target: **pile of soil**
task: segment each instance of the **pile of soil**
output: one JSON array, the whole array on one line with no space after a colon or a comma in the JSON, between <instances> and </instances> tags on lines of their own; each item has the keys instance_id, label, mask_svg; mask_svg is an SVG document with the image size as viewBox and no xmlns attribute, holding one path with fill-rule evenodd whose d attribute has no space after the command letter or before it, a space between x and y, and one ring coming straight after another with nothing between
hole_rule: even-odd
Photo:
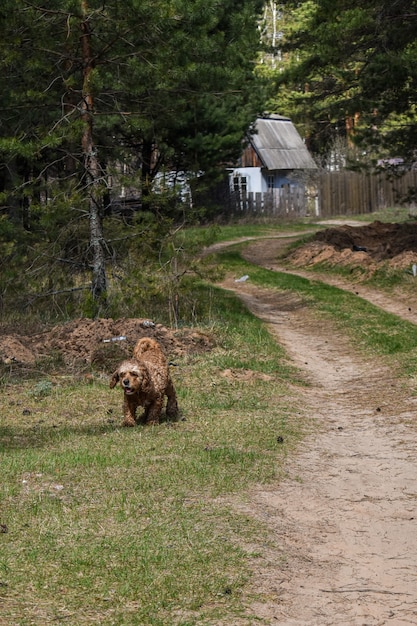
<instances>
[{"instance_id":1,"label":"pile of soil","mask_svg":"<svg viewBox=\"0 0 417 626\"><path fill-rule=\"evenodd\" d=\"M287 257L293 266L311 266L323 263L333 266L339 265L365 268L367 275L374 273L383 264L396 269L411 269L412 265L417 262L417 222L399 224L376 221L363 226L339 225L316 233L312 241L302 246Z\"/></svg>"},{"instance_id":2,"label":"pile of soil","mask_svg":"<svg viewBox=\"0 0 417 626\"><path fill-rule=\"evenodd\" d=\"M35 334L21 334L4 330L0 339L0 364L21 364L32 366L41 360L53 358L67 368L84 369L91 367L108 371L117 361L130 355L137 340L144 336L153 337L160 342L169 358L210 350L214 343L213 337L191 329L173 330L147 320L126 318L118 320L106 319L78 319ZM322 263L333 265L359 266L365 269L368 276L384 263L394 268L410 270L417 261L417 223L392 224L376 221L363 226L354 226L346 224L337 225L316 233L313 240L299 248L288 256L287 260L294 266L310 266ZM271 241L268 246L262 241L253 247L262 258L250 257L252 262L264 264L267 253L275 254ZM114 338L125 337L121 341Z\"/></svg>"},{"instance_id":3,"label":"pile of soil","mask_svg":"<svg viewBox=\"0 0 417 626\"><path fill-rule=\"evenodd\" d=\"M110 319L77 319L62 325L58 325L46 331L29 335L4 333L0 340L0 360L5 364L15 364L33 365L40 360L53 358L67 368L82 369L92 366L97 369L108 370L115 362L130 356L137 340L144 336L153 337L161 344L169 358L210 350L213 346L213 337L191 329L175 331L160 324L156 324L149 320L125 318L116 320Z\"/></svg>"}]
</instances>

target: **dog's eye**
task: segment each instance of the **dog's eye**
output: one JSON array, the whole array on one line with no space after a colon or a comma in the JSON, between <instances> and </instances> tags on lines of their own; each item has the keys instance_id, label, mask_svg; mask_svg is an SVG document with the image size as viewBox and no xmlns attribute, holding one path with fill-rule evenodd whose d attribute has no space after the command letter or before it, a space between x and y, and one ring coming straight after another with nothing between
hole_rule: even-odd
<instances>
[{"instance_id":1,"label":"dog's eye","mask_svg":"<svg viewBox=\"0 0 417 626\"><path fill-rule=\"evenodd\" d=\"M134 371L133 371L129 373L131 376L136 378L138 377L138 373Z\"/></svg>"}]
</instances>

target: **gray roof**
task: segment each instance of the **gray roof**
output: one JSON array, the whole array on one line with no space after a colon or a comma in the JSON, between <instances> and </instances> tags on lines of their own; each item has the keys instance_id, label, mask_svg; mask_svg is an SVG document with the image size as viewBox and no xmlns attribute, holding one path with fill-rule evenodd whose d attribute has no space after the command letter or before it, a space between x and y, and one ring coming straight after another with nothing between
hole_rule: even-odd
<instances>
[{"instance_id":1,"label":"gray roof","mask_svg":"<svg viewBox=\"0 0 417 626\"><path fill-rule=\"evenodd\" d=\"M299 134L289 118L276 115L269 115L269 116L257 119L255 125L256 132L250 138L252 144L263 164L269 170L316 169L316 165Z\"/></svg>"}]
</instances>

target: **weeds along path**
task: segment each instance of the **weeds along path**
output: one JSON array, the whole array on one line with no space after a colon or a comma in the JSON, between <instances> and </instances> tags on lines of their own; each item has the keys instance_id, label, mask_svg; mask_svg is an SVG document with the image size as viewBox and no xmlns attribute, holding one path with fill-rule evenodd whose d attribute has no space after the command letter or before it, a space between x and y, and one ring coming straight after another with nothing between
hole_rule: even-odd
<instances>
[{"instance_id":1,"label":"weeds along path","mask_svg":"<svg viewBox=\"0 0 417 626\"><path fill-rule=\"evenodd\" d=\"M251 609L256 616L271 625L346 626L408 625L417 623L417 467L415 451L417 432L415 427L416 403L407 387L383 364L360 356L344 335L330 328L328 323L320 322L297 297L276 293L230 279L223 283L223 287L237 291L252 312L268 324L274 337L282 344L309 384L303 392L306 414L320 426L305 439L296 456L288 459L286 479L271 488L255 490L246 505L239 505L245 512L261 519L271 530L272 546L261 548L262 558L253 561L254 581L260 599ZM254 261L249 247L244 256Z\"/></svg>"},{"instance_id":2,"label":"weeds along path","mask_svg":"<svg viewBox=\"0 0 417 626\"><path fill-rule=\"evenodd\" d=\"M243 258L253 263L274 271L287 272L311 280L317 280L354 293L360 297L385 310L417 325L417 296L410 293L396 293L394 297L381 292L371 287L361 284L355 284L339 276L335 276L322 272L304 270L300 268L289 268L278 262L279 257L291 243L314 230L301 233L284 233L275 236L255 237L243 238L234 242L224 242L208 247L204 254L216 252L231 246L232 243L238 243L246 241L253 241L242 253ZM355 226L355 221L349 223ZM335 224L332 220L329 224Z\"/></svg>"},{"instance_id":3,"label":"weeds along path","mask_svg":"<svg viewBox=\"0 0 417 626\"><path fill-rule=\"evenodd\" d=\"M339 288L352 292L375 305L408 321L417 324L417 296L409 293L396 293L394 297L362 284L354 284L341 277L322 272L304 270L299 268L286 268L277 260L291 242L297 239L299 235L294 236L284 235L277 237L255 241L243 251L242 256L253 263L275 271L287 272L312 280L318 280Z\"/></svg>"}]
</instances>

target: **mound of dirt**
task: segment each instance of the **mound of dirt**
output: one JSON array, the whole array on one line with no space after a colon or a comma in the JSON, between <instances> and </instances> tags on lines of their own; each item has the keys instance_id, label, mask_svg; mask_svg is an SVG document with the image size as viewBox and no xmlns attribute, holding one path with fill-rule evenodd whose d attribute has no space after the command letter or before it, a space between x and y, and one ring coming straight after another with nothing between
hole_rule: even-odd
<instances>
[{"instance_id":1,"label":"mound of dirt","mask_svg":"<svg viewBox=\"0 0 417 626\"><path fill-rule=\"evenodd\" d=\"M385 264L396 269L409 269L417 260L417 222L399 224L376 221L370 224L358 227L347 225L332 227L316 233L313 241L299 248L288 256L288 260L295 266L306 266L326 263L330 265L359 266L364 267L368 274L376 270L381 264Z\"/></svg>"},{"instance_id":2,"label":"mound of dirt","mask_svg":"<svg viewBox=\"0 0 417 626\"><path fill-rule=\"evenodd\" d=\"M77 319L43 332L21 334L4 329L0 341L0 363L32 366L43 359L55 359L57 363L61 362L66 368L83 369L91 367L108 371L117 361L131 355L133 347L138 339L144 336L152 336L160 342L169 358L211 350L215 341L211 336L189 329L176 331L144 319L124 318L119 320L107 319ZM411 269L413 264L417 262L417 223L392 224L377 221L363 226L339 225L316 233L313 241L299 248L288 256L287 260L294 266L307 266L322 263L333 265L360 266L366 269L366 274L370 274L383 264L399 269ZM262 242L252 248L259 253L250 261L262 264L264 255L272 254L271 249Z\"/></svg>"},{"instance_id":3,"label":"mound of dirt","mask_svg":"<svg viewBox=\"0 0 417 626\"><path fill-rule=\"evenodd\" d=\"M4 334L0 339L0 360L5 364L19 363L26 365L32 365L41 360L54 358L57 362L61 362L68 368L78 369L93 366L98 369L107 369L119 360L131 355L134 346L138 339L145 336L153 337L160 342L169 358L174 358L182 355L210 350L213 346L213 337L191 329L176 331L144 319L86 319L80 318L40 333L30 335Z\"/></svg>"}]
</instances>

